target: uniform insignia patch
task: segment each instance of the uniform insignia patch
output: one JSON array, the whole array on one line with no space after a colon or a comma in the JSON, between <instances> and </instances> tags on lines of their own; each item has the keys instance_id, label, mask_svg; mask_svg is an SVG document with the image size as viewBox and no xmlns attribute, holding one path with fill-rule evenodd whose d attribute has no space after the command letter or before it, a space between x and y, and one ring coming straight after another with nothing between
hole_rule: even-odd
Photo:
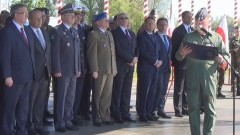
<instances>
[{"instance_id":1,"label":"uniform insignia patch","mask_svg":"<svg viewBox=\"0 0 240 135\"><path fill-rule=\"evenodd\" d=\"M67 43L67 46L70 47L70 43Z\"/></svg>"},{"instance_id":2,"label":"uniform insignia patch","mask_svg":"<svg viewBox=\"0 0 240 135\"><path fill-rule=\"evenodd\" d=\"M193 41L194 45L195 44L199 43L197 41Z\"/></svg>"}]
</instances>

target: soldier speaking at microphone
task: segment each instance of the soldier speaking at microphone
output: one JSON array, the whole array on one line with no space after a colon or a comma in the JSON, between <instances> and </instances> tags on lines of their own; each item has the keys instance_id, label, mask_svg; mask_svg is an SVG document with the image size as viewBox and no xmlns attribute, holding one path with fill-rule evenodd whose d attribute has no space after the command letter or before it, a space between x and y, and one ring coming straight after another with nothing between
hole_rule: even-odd
<instances>
[{"instance_id":1,"label":"soldier speaking at microphone","mask_svg":"<svg viewBox=\"0 0 240 135\"><path fill-rule=\"evenodd\" d=\"M211 135L213 134L216 118L215 106L216 100L217 75L218 65L226 61L222 57L228 58L228 55L225 48L224 49L224 44L220 36L214 32L210 30L210 16L205 8L201 8L198 12L195 17L195 24L196 30L186 35L183 40L184 41L197 44L204 46L213 46L218 47L218 56L216 56L214 60L200 60L185 56L193 51L191 48L182 44L176 54L176 59L180 61L186 59L187 72L186 73L186 83L187 101L189 108L188 113L189 111L189 119L191 131L192 135L201 135L200 128L200 110L201 100L203 100L204 112L205 112L203 130L203 135ZM207 33L209 36L209 32L212 35L209 40L207 37ZM201 27L207 31L205 32L201 29ZM211 40L214 45L211 45L210 41Z\"/></svg>"}]
</instances>

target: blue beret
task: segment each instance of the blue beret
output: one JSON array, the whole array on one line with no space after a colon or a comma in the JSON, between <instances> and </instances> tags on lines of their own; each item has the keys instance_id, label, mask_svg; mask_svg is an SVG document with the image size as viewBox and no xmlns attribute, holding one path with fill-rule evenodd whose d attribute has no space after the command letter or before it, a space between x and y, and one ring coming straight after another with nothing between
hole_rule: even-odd
<instances>
[{"instance_id":1,"label":"blue beret","mask_svg":"<svg viewBox=\"0 0 240 135\"><path fill-rule=\"evenodd\" d=\"M203 20L207 17L208 13L206 8L201 8L197 13L195 16L195 19L198 20L202 21Z\"/></svg>"},{"instance_id":2,"label":"blue beret","mask_svg":"<svg viewBox=\"0 0 240 135\"><path fill-rule=\"evenodd\" d=\"M103 13L98 13L100 14L96 15L95 20L95 22L103 19L107 19L107 15L106 12L101 12Z\"/></svg>"},{"instance_id":3,"label":"blue beret","mask_svg":"<svg viewBox=\"0 0 240 135\"><path fill-rule=\"evenodd\" d=\"M59 10L58 13L62 15L62 14L67 13L74 13L74 9L73 6L74 8L73 4L68 4L66 5Z\"/></svg>"}]
</instances>

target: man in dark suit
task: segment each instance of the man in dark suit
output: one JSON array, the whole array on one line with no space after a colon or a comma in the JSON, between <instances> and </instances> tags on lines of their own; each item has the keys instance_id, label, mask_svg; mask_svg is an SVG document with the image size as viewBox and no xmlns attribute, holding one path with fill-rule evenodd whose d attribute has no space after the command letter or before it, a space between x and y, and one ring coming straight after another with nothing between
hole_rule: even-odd
<instances>
[{"instance_id":1,"label":"man in dark suit","mask_svg":"<svg viewBox=\"0 0 240 135\"><path fill-rule=\"evenodd\" d=\"M171 54L172 46L171 42L170 37L166 35L167 30L168 26L168 20L165 18L160 18L157 20L157 24L158 32L155 33L156 36L158 41L159 41L159 45L161 49L161 57L163 62L161 66L160 67L158 78L158 81L155 99L155 109L157 112L158 116L162 117L163 118L171 118L171 116L168 116L164 111L166 95L169 80L171 71Z\"/></svg>"},{"instance_id":2,"label":"man in dark suit","mask_svg":"<svg viewBox=\"0 0 240 135\"><path fill-rule=\"evenodd\" d=\"M111 113L112 117L116 120L117 123L122 123L125 121L133 122L133 121L130 117L129 111L131 94L132 82L133 78L134 66L137 62L138 60L138 56L136 46L136 38L134 33L130 30L128 28L129 19L127 14L125 13L121 13L118 15L119 21L119 27L118 27L112 32L113 34L116 52L116 59L118 72L114 79L113 88L112 98L111 109Z\"/></svg>"},{"instance_id":3,"label":"man in dark suit","mask_svg":"<svg viewBox=\"0 0 240 135\"><path fill-rule=\"evenodd\" d=\"M81 18L80 23L78 26L78 30L79 36L81 43L81 49L83 53L82 52L81 57L85 57L82 60L83 65L81 67L84 69L83 74L84 81L78 81L78 86L76 87L83 87L82 97L80 103L79 113L82 117L83 119L87 120L91 120L90 113L90 100L92 88L92 75L89 68L89 64L87 60L87 36L89 32L93 30L93 28L86 24L86 17L87 9L83 8L81 12ZM93 24L96 22L92 21L95 22L91 24ZM81 86L82 85L84 86Z\"/></svg>"},{"instance_id":4,"label":"man in dark suit","mask_svg":"<svg viewBox=\"0 0 240 135\"><path fill-rule=\"evenodd\" d=\"M43 126L43 122L45 107L45 103L47 96L49 80L51 75L51 49L49 37L46 31L41 28L42 24L42 15L41 10L35 9L30 12L29 17L30 28L31 28L34 41L34 47L35 61L37 65L35 69L36 69L36 73L32 86L30 93L29 118L28 116L29 126L29 134L33 134L37 132L41 134L48 134L44 131Z\"/></svg>"},{"instance_id":5,"label":"man in dark suit","mask_svg":"<svg viewBox=\"0 0 240 135\"><path fill-rule=\"evenodd\" d=\"M55 119L54 118L55 126L55 130L58 132L66 132L66 130L78 130L78 128L72 124L72 118L73 116L72 111L74 102L76 86L76 78L80 76L80 53L79 44L77 43L78 37L74 33L71 28L75 20L75 16L72 4L66 4L60 11L59 9L59 14L61 14L61 18L62 22L55 31L52 31L51 38L51 46L52 44L51 50L52 62L53 84L55 97L54 101L55 105L54 109Z\"/></svg>"},{"instance_id":6,"label":"man in dark suit","mask_svg":"<svg viewBox=\"0 0 240 135\"><path fill-rule=\"evenodd\" d=\"M138 87L139 87L137 93L139 94L137 100L138 105L138 110L139 120L143 122L147 122L148 120L153 121L157 121L156 117L153 117L152 113L154 105L154 99L158 74L159 67L161 66L162 62L163 61L159 59L160 55L160 48L156 39L156 35L152 34L155 28L155 19L151 17L149 17L145 19L144 26L144 31L140 34L138 38L139 52L138 70L138 78L139 76Z\"/></svg>"},{"instance_id":7,"label":"man in dark suit","mask_svg":"<svg viewBox=\"0 0 240 135\"><path fill-rule=\"evenodd\" d=\"M34 60L34 43L32 34L29 28L23 26L26 21L28 17L28 13L26 5L21 4L16 4L11 7L11 15L13 19L9 26L4 30L4 37L1 46L1 61L3 77L5 80L3 88L4 94L4 104L2 126L2 134L7 135L27 135L26 122L27 122L29 105L29 94L34 76L35 69Z\"/></svg>"},{"instance_id":8,"label":"man in dark suit","mask_svg":"<svg viewBox=\"0 0 240 135\"><path fill-rule=\"evenodd\" d=\"M172 63L174 67L174 103L175 116L178 117L184 117L182 116L188 114L187 110L188 110L186 98L186 91L185 93L186 88L186 84L185 80L186 74L186 64L185 59L182 61L177 61L175 57L175 55L182 41L182 40L186 34L192 31L191 25L192 19L192 13L189 11L184 11L182 14L182 19L183 23L174 30L172 36Z\"/></svg>"}]
</instances>

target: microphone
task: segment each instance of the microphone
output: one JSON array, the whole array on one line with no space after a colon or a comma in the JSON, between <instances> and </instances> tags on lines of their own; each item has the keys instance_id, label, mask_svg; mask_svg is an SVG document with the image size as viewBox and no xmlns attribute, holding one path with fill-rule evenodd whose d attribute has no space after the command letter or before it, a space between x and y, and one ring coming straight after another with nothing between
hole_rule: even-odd
<instances>
[{"instance_id":1,"label":"microphone","mask_svg":"<svg viewBox=\"0 0 240 135\"><path fill-rule=\"evenodd\" d=\"M212 34L207 31L206 29L202 28L200 28L202 32L203 31L206 35L206 36L211 37L212 37Z\"/></svg>"}]
</instances>

